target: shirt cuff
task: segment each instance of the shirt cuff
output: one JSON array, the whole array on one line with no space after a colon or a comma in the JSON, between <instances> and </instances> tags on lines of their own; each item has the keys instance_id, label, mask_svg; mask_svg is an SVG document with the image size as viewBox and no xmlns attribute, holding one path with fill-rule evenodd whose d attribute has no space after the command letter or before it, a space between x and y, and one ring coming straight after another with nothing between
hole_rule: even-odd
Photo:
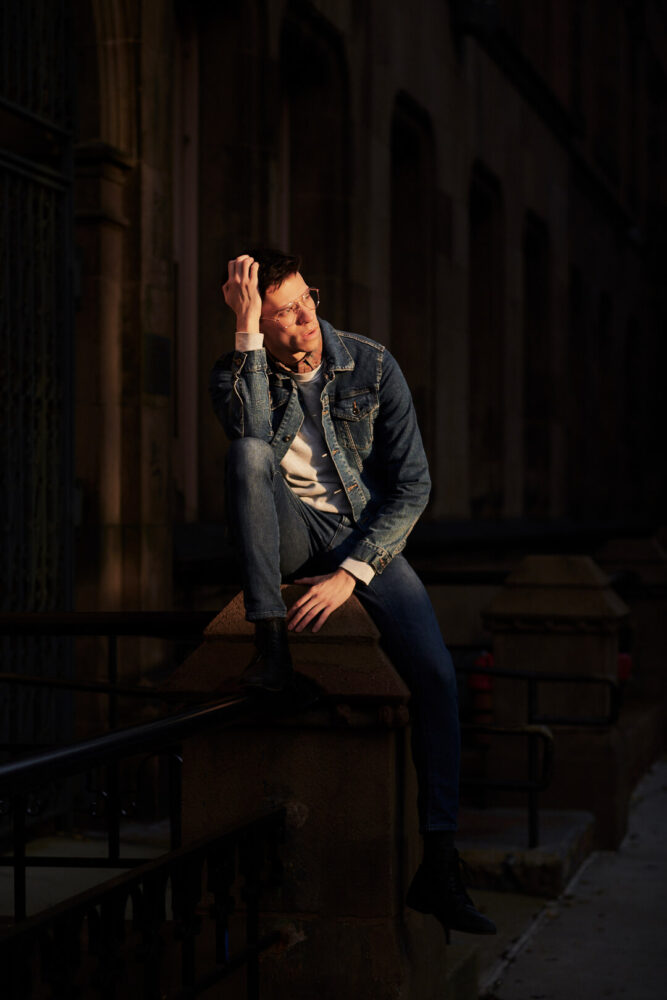
<instances>
[{"instance_id":1,"label":"shirt cuff","mask_svg":"<svg viewBox=\"0 0 667 1000\"><path fill-rule=\"evenodd\" d=\"M264 345L264 334L257 332L253 332L237 331L235 337L235 347L237 351L244 352L261 349Z\"/></svg>"},{"instance_id":2,"label":"shirt cuff","mask_svg":"<svg viewBox=\"0 0 667 1000\"><path fill-rule=\"evenodd\" d=\"M341 564L341 568L343 568L357 579L367 585L371 582L375 575L375 572L369 564L362 561L347 557Z\"/></svg>"}]
</instances>

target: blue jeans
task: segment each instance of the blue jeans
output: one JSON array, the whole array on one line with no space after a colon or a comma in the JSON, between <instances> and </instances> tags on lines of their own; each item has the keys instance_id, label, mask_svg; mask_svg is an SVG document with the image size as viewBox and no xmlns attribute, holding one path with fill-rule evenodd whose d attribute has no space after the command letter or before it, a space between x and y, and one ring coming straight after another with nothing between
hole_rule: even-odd
<instances>
[{"instance_id":1,"label":"blue jeans","mask_svg":"<svg viewBox=\"0 0 667 1000\"><path fill-rule=\"evenodd\" d=\"M412 750L418 781L418 808L421 832L455 830L457 825L460 742L456 678L453 665L424 586L403 556L399 555L367 585L358 581L354 592L378 628L384 649L411 692ZM318 575L334 571L359 541L359 533L348 516L320 511L302 502L284 481L270 444L251 437L233 440L230 447L227 463L228 514L243 573L246 616L250 622L269 617L284 617L287 611L279 588L284 577Z\"/></svg>"}]
</instances>

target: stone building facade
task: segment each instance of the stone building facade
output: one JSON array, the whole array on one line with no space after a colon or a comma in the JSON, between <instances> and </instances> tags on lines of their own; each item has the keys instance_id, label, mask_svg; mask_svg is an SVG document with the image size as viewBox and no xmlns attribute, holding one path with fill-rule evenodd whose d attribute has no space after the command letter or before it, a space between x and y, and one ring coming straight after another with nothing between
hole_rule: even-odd
<instances>
[{"instance_id":1,"label":"stone building facade","mask_svg":"<svg viewBox=\"0 0 667 1000\"><path fill-rule=\"evenodd\" d=\"M71 258L74 272L73 401L73 607L166 609L174 605L173 531L222 521L224 438L211 410L206 387L210 365L232 341L233 323L219 291L226 260L250 245L267 242L302 252L307 280L321 289L321 313L336 325L379 339L395 353L412 387L431 464L434 488L425 523L533 521L660 524L666 476L660 422L666 303L660 260L665 248L666 187L667 5L661 0L417 0L412 4L385 4L375 0L182 0L74 0L43 7L73 15L64 55L72 63L75 124L71 131L73 226Z\"/></svg>"}]
</instances>

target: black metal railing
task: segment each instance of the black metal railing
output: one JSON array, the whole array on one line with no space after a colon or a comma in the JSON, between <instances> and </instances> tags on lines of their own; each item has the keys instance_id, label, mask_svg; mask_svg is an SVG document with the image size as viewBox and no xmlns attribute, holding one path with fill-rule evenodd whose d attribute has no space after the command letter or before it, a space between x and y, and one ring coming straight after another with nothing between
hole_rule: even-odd
<instances>
[{"instance_id":1,"label":"black metal railing","mask_svg":"<svg viewBox=\"0 0 667 1000\"><path fill-rule=\"evenodd\" d=\"M456 671L468 675L484 675L494 679L507 679L523 682L526 686L526 724L535 725L552 725L594 727L606 727L614 724L618 719L621 701L621 691L617 681L605 675L585 675L568 673L515 670L493 666L489 667L466 663L456 663ZM538 711L540 684L568 685L602 687L608 692L608 708L605 713L598 715L573 715L555 714ZM465 647L451 647L452 650L459 650Z\"/></svg>"},{"instance_id":2,"label":"black metal railing","mask_svg":"<svg viewBox=\"0 0 667 1000\"><path fill-rule=\"evenodd\" d=\"M180 759L180 742L195 733L227 727L260 711L250 698L241 695L230 696L219 702L192 708L187 711L60 748L53 748L38 754L0 766L0 797L9 801L13 820L13 856L0 858L0 865L12 867L14 872L14 916L17 921L26 917L26 871L29 866L96 867L127 868L140 863L145 859L120 858L120 834L118 814L111 815L107 857L71 859L57 857L39 858L26 856L27 833L25 824L27 795L34 789L101 766L107 767L109 781L113 784L117 761L144 752L166 752L175 765L170 768L170 841L172 849L179 847L181 842L180 797L180 769L176 766Z\"/></svg>"},{"instance_id":3,"label":"black metal railing","mask_svg":"<svg viewBox=\"0 0 667 1000\"><path fill-rule=\"evenodd\" d=\"M166 639L187 644L201 641L203 631L214 612L143 612L80 612L6 613L0 615L0 635L9 638L44 637L75 638L97 636L106 640L106 682L10 672L0 673L0 684L5 684L10 692L20 689L105 695L107 699L106 723L110 732L119 729L119 704L121 699L130 699L137 703L158 703L176 705L202 700L201 693L160 689L149 685L135 686L119 683L118 641L121 637L136 636ZM121 780L120 757L115 757L106 762L102 786L96 790L92 768L85 771L88 788L76 796L87 795L91 798L90 820L103 810L106 821L107 857L101 858L61 859L63 866L94 867L119 867L121 821L125 812L122 798L128 792ZM70 812L75 794L68 788L68 794L39 794L27 788L19 801L5 803L0 790L0 806L3 816L12 815L11 841L20 869L24 863L28 821L33 826L43 821L43 801L58 800L65 811ZM180 755L172 749L161 753L167 768L167 801L164 805L168 813L171 846L180 844ZM11 742L0 747L15 762L18 757L39 750L52 762L62 750L62 745L25 745ZM37 858L28 858L25 863L31 865L47 864ZM0 857L0 867L13 863L11 859ZM3 819L3 839L7 839L10 834ZM21 878L14 888L20 894ZM147 755L154 755L154 751L147 749Z\"/></svg>"},{"instance_id":4,"label":"black metal railing","mask_svg":"<svg viewBox=\"0 0 667 1000\"><path fill-rule=\"evenodd\" d=\"M181 847L180 804L180 771L177 765L170 768L170 815L171 851L152 861L120 856L119 830L116 826L107 857L26 856L26 799L31 790L98 767L113 767L121 760L144 752L167 753L173 762L180 761L179 746L189 736L277 713L244 695L228 696L217 702L195 706L170 716L41 753L0 766L0 795L12 804L14 853L0 862L14 871L14 924L0 938L3 975L11 1000L42 996L35 983L47 983L53 997L87 996L86 988L110 998L134 976L137 997L195 997L245 965L248 1000L259 1000L258 955L277 940L277 934L259 934L259 895L279 874L277 849L285 817L280 810L187 847ZM26 873L29 866L119 868L131 870L43 912L27 917ZM230 942L230 922L239 898L245 903L245 932L236 927L236 935L245 942L232 953ZM168 946L171 942L180 945L179 987L169 988L176 975ZM202 919L210 916L213 945L202 931ZM234 897L231 890L238 877L243 880Z\"/></svg>"},{"instance_id":5,"label":"black metal railing","mask_svg":"<svg viewBox=\"0 0 667 1000\"><path fill-rule=\"evenodd\" d=\"M169 612L72 612L8 613L0 614L0 636L15 637L32 637L41 636L79 638L87 636L106 639L106 685L93 682L11 673L0 674L0 682L21 685L36 683L49 687L104 694L108 695L107 724L113 730L118 724L118 698L124 696L140 698L156 697L156 690L148 688L132 687L119 684L118 641L121 637L139 637L184 640L201 639L202 632L214 616L214 612L177 611ZM161 700L175 699L176 695L158 691Z\"/></svg>"},{"instance_id":6,"label":"black metal railing","mask_svg":"<svg viewBox=\"0 0 667 1000\"><path fill-rule=\"evenodd\" d=\"M472 723L463 723L463 732L482 734L493 739L497 737L527 738L527 775L525 779L513 777L505 779L483 775L473 776L462 774L461 783L462 788L519 792L527 796L529 847L538 847L540 834L539 813L539 793L547 788L552 780L555 751L555 741L550 726L589 727L606 727L614 724L618 719L621 701L621 691L618 682L606 676L515 670L485 665L478 660L483 651L480 647L452 646L451 650L455 657L457 673L468 677L481 676L490 680L503 679L524 683L526 689L525 722L513 726ZM598 715L567 715L539 711L539 688L541 684L589 686L605 689L608 696L607 711Z\"/></svg>"},{"instance_id":7,"label":"black metal railing","mask_svg":"<svg viewBox=\"0 0 667 1000\"><path fill-rule=\"evenodd\" d=\"M7 1000L26 1000L43 995L45 985L52 997L67 998L97 996L110 1000L118 995L142 997L146 1000L182 1000L200 995L245 966L247 999L259 1000L259 955L281 939L279 931L260 932L259 904L263 892L281 881L278 848L284 834L285 812L281 808L153 860L13 926L0 936L0 964L3 982L2 995Z\"/></svg>"},{"instance_id":8,"label":"black metal railing","mask_svg":"<svg viewBox=\"0 0 667 1000\"><path fill-rule=\"evenodd\" d=\"M248 998L259 997L258 955L277 939L275 934L259 935L259 893L278 873L277 848L284 820L282 810L185 848L181 846L181 743L193 734L298 711L300 706L283 703L270 708L243 694L208 697L199 693L118 684L117 638L123 634L183 638L200 635L212 614L81 614L0 615L0 635L107 635L107 683L11 674L0 675L0 683L54 687L109 695L110 703L122 696L180 703L179 713L106 733L68 746L50 746L0 766L0 797L8 807L13 823L13 855L0 858L0 865L14 869L14 924L0 939L0 951L11 998L42 997L37 980L47 984L53 997L84 995L89 987L105 997L115 997L121 975L141 978L135 994L147 997L194 997L244 965ZM106 856L26 856L28 798L35 790L98 769L106 770L108 839ZM120 821L119 762L143 754L166 756L169 762L169 809L170 851L153 861L120 855ZM30 867L126 869L125 873L43 912L27 917L27 872ZM244 901L245 944L231 952L229 924L237 904L230 887L241 878L236 896ZM174 976L160 986L159 969L171 960L165 942L180 941L180 986L170 989ZM202 932L202 913L211 915L213 947ZM196 940L205 959L205 972L197 958ZM269 878L261 874L268 858ZM111 704L110 721L117 718Z\"/></svg>"}]
</instances>

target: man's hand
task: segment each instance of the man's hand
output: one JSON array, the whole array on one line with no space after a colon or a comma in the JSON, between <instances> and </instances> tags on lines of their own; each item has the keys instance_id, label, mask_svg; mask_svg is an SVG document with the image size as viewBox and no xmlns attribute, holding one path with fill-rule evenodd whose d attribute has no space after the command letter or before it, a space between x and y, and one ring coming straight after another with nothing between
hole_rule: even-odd
<instances>
[{"instance_id":1,"label":"man's hand","mask_svg":"<svg viewBox=\"0 0 667 1000\"><path fill-rule=\"evenodd\" d=\"M301 632L313 621L312 632L317 633L333 611L344 603L354 591L356 579L344 569L340 568L332 573L326 575L299 579L294 582L301 584L310 584L309 590L292 605L287 614L288 629Z\"/></svg>"},{"instance_id":2,"label":"man's hand","mask_svg":"<svg viewBox=\"0 0 667 1000\"><path fill-rule=\"evenodd\" d=\"M259 332L259 328L262 300L258 291L258 276L259 264L246 253L228 262L228 280L222 287L223 294L227 304L235 313L237 320L237 330L250 333Z\"/></svg>"}]
</instances>

